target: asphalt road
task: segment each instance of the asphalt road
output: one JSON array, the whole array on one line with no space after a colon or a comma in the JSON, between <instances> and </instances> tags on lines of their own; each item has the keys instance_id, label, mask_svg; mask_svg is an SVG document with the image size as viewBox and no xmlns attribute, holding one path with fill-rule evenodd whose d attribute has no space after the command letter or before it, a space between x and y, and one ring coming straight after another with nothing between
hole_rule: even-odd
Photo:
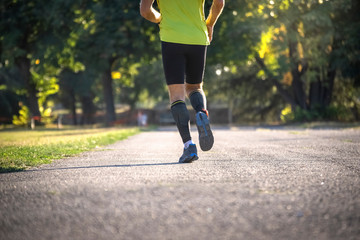
<instances>
[{"instance_id":1,"label":"asphalt road","mask_svg":"<svg viewBox=\"0 0 360 240\"><path fill-rule=\"evenodd\" d=\"M219 128L214 129L215 145L210 152L199 152L200 160L190 164L177 164L178 158L183 152L180 138L173 128L163 128L158 131L145 132L107 147L22 172L0 174L0 240L35 239L157 239L278 239L360 239L360 129L335 129L312 130L301 129ZM197 133L192 131L193 137L197 139Z\"/></svg>"}]
</instances>

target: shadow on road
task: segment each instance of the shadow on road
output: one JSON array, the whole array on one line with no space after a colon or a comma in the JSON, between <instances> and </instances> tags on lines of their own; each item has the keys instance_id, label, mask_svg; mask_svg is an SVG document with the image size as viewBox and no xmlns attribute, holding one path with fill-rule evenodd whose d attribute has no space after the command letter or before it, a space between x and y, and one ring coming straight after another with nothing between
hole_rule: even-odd
<instances>
[{"instance_id":1,"label":"shadow on road","mask_svg":"<svg viewBox=\"0 0 360 240\"><path fill-rule=\"evenodd\" d=\"M26 170L23 172L32 172L45 171L64 170L83 169L103 168L116 168L131 167L135 167L154 166L158 166L173 165L182 164L177 162L173 162L171 163L163 163L145 164L147 163L141 164L134 164L116 165L110 165L92 166L84 166L72 167L56 168L38 169Z\"/></svg>"}]
</instances>

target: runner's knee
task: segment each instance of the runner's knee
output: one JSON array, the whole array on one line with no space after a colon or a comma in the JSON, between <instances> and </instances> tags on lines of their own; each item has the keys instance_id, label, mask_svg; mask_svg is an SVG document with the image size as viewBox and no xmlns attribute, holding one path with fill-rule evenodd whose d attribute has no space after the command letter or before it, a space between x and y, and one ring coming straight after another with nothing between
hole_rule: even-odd
<instances>
[{"instance_id":1,"label":"runner's knee","mask_svg":"<svg viewBox=\"0 0 360 240\"><path fill-rule=\"evenodd\" d=\"M168 89L169 93L170 103L172 103L178 100L186 101L185 100L185 89L184 84L171 84L173 85L168 85Z\"/></svg>"},{"instance_id":2,"label":"runner's knee","mask_svg":"<svg viewBox=\"0 0 360 240\"><path fill-rule=\"evenodd\" d=\"M192 94L190 93L196 92L200 92L204 91L202 89L202 83L196 84L190 84L186 83L185 86L187 96L189 96Z\"/></svg>"}]
</instances>

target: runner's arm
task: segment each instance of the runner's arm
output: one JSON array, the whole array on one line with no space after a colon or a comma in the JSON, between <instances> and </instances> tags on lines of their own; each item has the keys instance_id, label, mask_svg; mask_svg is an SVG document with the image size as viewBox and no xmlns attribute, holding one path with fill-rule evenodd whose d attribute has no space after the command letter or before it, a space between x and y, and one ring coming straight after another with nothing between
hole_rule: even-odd
<instances>
[{"instance_id":1,"label":"runner's arm","mask_svg":"<svg viewBox=\"0 0 360 240\"><path fill-rule=\"evenodd\" d=\"M218 18L222 12L223 9L225 4L225 0L213 0L213 2L208 16L206 20L207 29L208 29L209 39L211 42L213 35L213 29Z\"/></svg>"},{"instance_id":2,"label":"runner's arm","mask_svg":"<svg viewBox=\"0 0 360 240\"><path fill-rule=\"evenodd\" d=\"M141 0L140 5L140 12L141 16L150 21L154 23L159 23L161 20L161 14L156 10L153 7L154 0Z\"/></svg>"}]
</instances>

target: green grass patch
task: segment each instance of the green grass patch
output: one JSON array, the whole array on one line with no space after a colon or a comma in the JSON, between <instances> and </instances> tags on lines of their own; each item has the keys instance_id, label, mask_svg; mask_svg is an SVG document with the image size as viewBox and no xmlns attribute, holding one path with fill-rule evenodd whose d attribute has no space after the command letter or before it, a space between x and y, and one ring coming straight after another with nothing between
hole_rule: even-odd
<instances>
[{"instance_id":1,"label":"green grass patch","mask_svg":"<svg viewBox=\"0 0 360 240\"><path fill-rule=\"evenodd\" d=\"M306 132L294 131L290 131L289 134L296 135L307 135L307 133Z\"/></svg>"},{"instance_id":2,"label":"green grass patch","mask_svg":"<svg viewBox=\"0 0 360 240\"><path fill-rule=\"evenodd\" d=\"M309 122L307 123L303 123L299 125L299 127L311 129L348 129L346 128L360 129L360 123L358 122Z\"/></svg>"},{"instance_id":3,"label":"green grass patch","mask_svg":"<svg viewBox=\"0 0 360 240\"><path fill-rule=\"evenodd\" d=\"M69 157L87 151L114 143L117 141L125 139L140 132L139 128L123 128L125 129L111 128L81 129L77 128L75 129L66 129L62 130L54 129L26 130L18 130L4 131L0 132L0 173L16 171L20 171L30 167L51 163L52 160Z\"/></svg>"}]
</instances>

